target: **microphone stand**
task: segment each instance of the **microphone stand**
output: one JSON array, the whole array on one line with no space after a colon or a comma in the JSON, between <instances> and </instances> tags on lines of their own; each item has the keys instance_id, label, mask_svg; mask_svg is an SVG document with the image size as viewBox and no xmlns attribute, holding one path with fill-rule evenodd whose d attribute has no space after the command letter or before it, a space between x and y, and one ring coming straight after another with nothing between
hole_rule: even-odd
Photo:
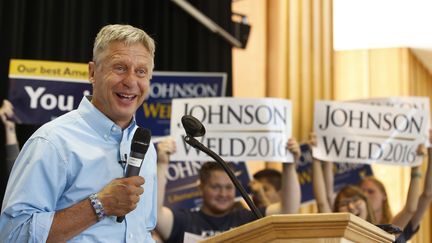
<instances>
[{"instance_id":1,"label":"microphone stand","mask_svg":"<svg viewBox=\"0 0 432 243\"><path fill-rule=\"evenodd\" d=\"M184 137L185 142L192 146L193 147L200 150L205 153L211 157L222 166L225 171L228 175L235 186L240 192L243 198L246 202L249 207L256 217L258 219L262 218L263 217L261 213L246 192L244 188L239 182L236 178L234 174L227 164L221 157L198 141L193 137L187 134L185 138Z\"/></svg>"}]
</instances>

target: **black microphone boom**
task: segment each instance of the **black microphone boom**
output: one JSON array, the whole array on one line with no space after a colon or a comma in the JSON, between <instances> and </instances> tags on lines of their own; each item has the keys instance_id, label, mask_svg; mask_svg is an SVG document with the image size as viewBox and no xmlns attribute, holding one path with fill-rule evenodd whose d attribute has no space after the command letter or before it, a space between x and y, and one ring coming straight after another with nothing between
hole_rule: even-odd
<instances>
[{"instance_id":1,"label":"black microphone boom","mask_svg":"<svg viewBox=\"0 0 432 243\"><path fill-rule=\"evenodd\" d=\"M186 132L186 136L184 139L184 141L193 147L200 150L208 155L221 165L230 178L233 183L238 190L249 207L256 217L258 219L263 217L261 213L248 195L244 188L238 180L232 171L227 164L221 157L194 138L195 137L203 136L205 133L205 129L203 125L199 120L192 116L188 115L184 115L181 120L184 128Z\"/></svg>"},{"instance_id":2,"label":"black microphone boom","mask_svg":"<svg viewBox=\"0 0 432 243\"><path fill-rule=\"evenodd\" d=\"M131 144L130 156L128 157L125 177L129 177L139 175L140 170L143 160L148 149L150 144L151 135L151 131L149 129L145 129L140 127L138 127L133 136ZM117 222L121 223L124 219L124 216L117 217Z\"/></svg>"}]
</instances>

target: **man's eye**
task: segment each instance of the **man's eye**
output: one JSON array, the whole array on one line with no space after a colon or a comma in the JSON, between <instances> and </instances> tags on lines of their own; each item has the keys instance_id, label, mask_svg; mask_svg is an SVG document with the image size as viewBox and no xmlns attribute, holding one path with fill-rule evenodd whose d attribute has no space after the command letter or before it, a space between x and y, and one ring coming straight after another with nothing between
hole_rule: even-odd
<instances>
[{"instance_id":1,"label":"man's eye","mask_svg":"<svg viewBox=\"0 0 432 243\"><path fill-rule=\"evenodd\" d=\"M140 69L136 71L137 75L137 76L141 77L145 77L147 73L146 70L142 69Z\"/></svg>"},{"instance_id":2,"label":"man's eye","mask_svg":"<svg viewBox=\"0 0 432 243\"><path fill-rule=\"evenodd\" d=\"M127 69L123 66L115 66L114 69L115 70L118 72L123 72Z\"/></svg>"}]
</instances>

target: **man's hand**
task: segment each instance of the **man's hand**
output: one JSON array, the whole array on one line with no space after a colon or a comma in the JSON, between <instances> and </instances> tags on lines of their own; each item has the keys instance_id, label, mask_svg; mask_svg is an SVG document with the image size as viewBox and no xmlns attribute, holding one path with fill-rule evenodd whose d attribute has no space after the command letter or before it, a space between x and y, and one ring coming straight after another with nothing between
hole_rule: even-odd
<instances>
[{"instance_id":1,"label":"man's hand","mask_svg":"<svg viewBox=\"0 0 432 243\"><path fill-rule=\"evenodd\" d=\"M312 131L309 135L309 139L308 143L310 147L314 147L317 146L317 141L316 134L313 132Z\"/></svg>"},{"instance_id":2,"label":"man's hand","mask_svg":"<svg viewBox=\"0 0 432 243\"><path fill-rule=\"evenodd\" d=\"M255 193L263 193L264 191L262 183L257 180L252 180L249 182L249 186L252 192Z\"/></svg>"},{"instance_id":3,"label":"man's hand","mask_svg":"<svg viewBox=\"0 0 432 243\"><path fill-rule=\"evenodd\" d=\"M417 155L422 156L427 155L427 149L425 145L424 144L420 144L418 147L416 153L417 151Z\"/></svg>"},{"instance_id":4,"label":"man's hand","mask_svg":"<svg viewBox=\"0 0 432 243\"><path fill-rule=\"evenodd\" d=\"M249 184L249 186L252 192L254 199L258 205L256 206L267 206L271 204L265 193L264 187L262 183L257 180L251 180Z\"/></svg>"},{"instance_id":5,"label":"man's hand","mask_svg":"<svg viewBox=\"0 0 432 243\"><path fill-rule=\"evenodd\" d=\"M139 176L131 176L133 177L115 179L106 186L98 193L98 197L102 204L104 208L106 215L111 216L123 216L136 208L140 198L140 195L143 194L144 190L142 187L145 181L143 177Z\"/></svg>"},{"instance_id":6,"label":"man's hand","mask_svg":"<svg viewBox=\"0 0 432 243\"><path fill-rule=\"evenodd\" d=\"M15 122L12 120L14 116L13 105L7 100L3 100L3 103L1 107L0 108L0 117L6 129L15 129Z\"/></svg>"},{"instance_id":7,"label":"man's hand","mask_svg":"<svg viewBox=\"0 0 432 243\"><path fill-rule=\"evenodd\" d=\"M168 164L169 162L169 157L171 154L176 152L176 145L175 141L172 137L168 137L166 138L157 144L157 162L162 164Z\"/></svg>"},{"instance_id":8,"label":"man's hand","mask_svg":"<svg viewBox=\"0 0 432 243\"><path fill-rule=\"evenodd\" d=\"M300 147L298 143L295 138L290 138L287 143L287 148L293 155L295 160L301 159L300 158L301 154Z\"/></svg>"}]
</instances>

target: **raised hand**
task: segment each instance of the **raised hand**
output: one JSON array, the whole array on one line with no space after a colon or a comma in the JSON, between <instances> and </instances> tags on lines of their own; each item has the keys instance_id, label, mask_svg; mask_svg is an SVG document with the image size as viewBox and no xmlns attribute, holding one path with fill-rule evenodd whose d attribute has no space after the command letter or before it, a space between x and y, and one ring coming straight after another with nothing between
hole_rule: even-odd
<instances>
[{"instance_id":1,"label":"raised hand","mask_svg":"<svg viewBox=\"0 0 432 243\"><path fill-rule=\"evenodd\" d=\"M313 132L312 131L309 135L309 139L308 144L312 147L318 146L317 145L317 141L316 134Z\"/></svg>"},{"instance_id":2,"label":"raised hand","mask_svg":"<svg viewBox=\"0 0 432 243\"><path fill-rule=\"evenodd\" d=\"M176 152L176 144L175 140L171 137L167 137L157 144L157 162L159 163L163 163L168 164L169 162L169 157L171 154Z\"/></svg>"},{"instance_id":3,"label":"raised hand","mask_svg":"<svg viewBox=\"0 0 432 243\"><path fill-rule=\"evenodd\" d=\"M293 155L295 160L297 160L299 159L301 155L300 146L298 143L295 138L290 138L287 143L287 148Z\"/></svg>"},{"instance_id":4,"label":"raised hand","mask_svg":"<svg viewBox=\"0 0 432 243\"><path fill-rule=\"evenodd\" d=\"M14 116L13 105L7 100L3 100L3 103L1 107L0 108L0 117L6 129L10 129L10 128L14 129L15 127L15 121L14 123L12 119Z\"/></svg>"}]
</instances>

